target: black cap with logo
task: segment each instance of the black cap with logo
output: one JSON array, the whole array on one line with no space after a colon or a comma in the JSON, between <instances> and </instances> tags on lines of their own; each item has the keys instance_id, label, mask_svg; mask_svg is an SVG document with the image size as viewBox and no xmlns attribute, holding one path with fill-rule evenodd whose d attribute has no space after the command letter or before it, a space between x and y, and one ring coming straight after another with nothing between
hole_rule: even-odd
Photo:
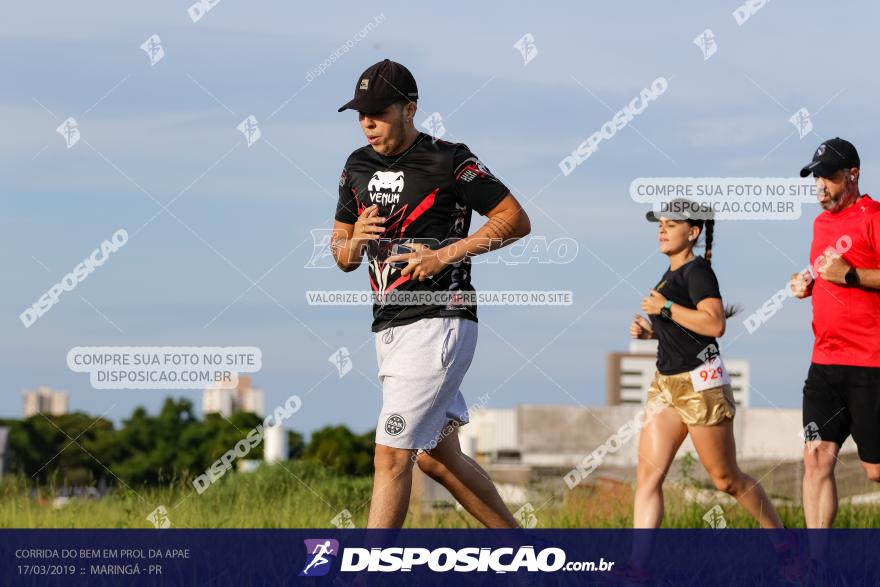
<instances>
[{"instance_id":1,"label":"black cap with logo","mask_svg":"<svg viewBox=\"0 0 880 587\"><path fill-rule=\"evenodd\" d=\"M385 59L369 67L359 76L355 91L354 98L338 109L338 113L350 108L365 113L378 113L383 111L390 105L398 101L418 101L418 91L414 77L406 67L389 59Z\"/></svg>"},{"instance_id":2,"label":"black cap with logo","mask_svg":"<svg viewBox=\"0 0 880 587\"><path fill-rule=\"evenodd\" d=\"M829 177L840 169L860 168L860 159L856 149L851 143L843 139L837 137L825 141L819 145L814 153L811 163L802 168L800 172L800 177L806 177L811 174L817 177Z\"/></svg>"}]
</instances>

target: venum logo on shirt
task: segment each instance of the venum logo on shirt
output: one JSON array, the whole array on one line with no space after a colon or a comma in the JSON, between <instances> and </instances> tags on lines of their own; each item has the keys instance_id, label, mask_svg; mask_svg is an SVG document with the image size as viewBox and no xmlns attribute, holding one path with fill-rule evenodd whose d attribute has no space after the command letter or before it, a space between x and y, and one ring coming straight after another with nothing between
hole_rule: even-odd
<instances>
[{"instance_id":1,"label":"venum logo on shirt","mask_svg":"<svg viewBox=\"0 0 880 587\"><path fill-rule=\"evenodd\" d=\"M404 187L404 171L376 171L368 183L368 191L370 200L373 204L388 205L395 205L399 203L400 195Z\"/></svg>"}]
</instances>

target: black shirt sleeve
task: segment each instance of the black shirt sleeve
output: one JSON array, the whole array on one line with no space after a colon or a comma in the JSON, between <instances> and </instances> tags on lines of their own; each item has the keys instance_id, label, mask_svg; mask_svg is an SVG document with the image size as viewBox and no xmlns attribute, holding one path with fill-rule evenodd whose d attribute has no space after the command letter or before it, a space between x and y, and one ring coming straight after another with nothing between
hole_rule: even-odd
<instances>
[{"instance_id":1,"label":"black shirt sleeve","mask_svg":"<svg viewBox=\"0 0 880 587\"><path fill-rule=\"evenodd\" d=\"M456 190L463 202L483 216L493 208L509 193L509 189L491 173L487 167L470 151L466 145L457 145L453 158L453 167Z\"/></svg>"},{"instance_id":2,"label":"black shirt sleeve","mask_svg":"<svg viewBox=\"0 0 880 587\"><path fill-rule=\"evenodd\" d=\"M695 307L701 301L708 298L721 298L720 290L718 282L713 270L709 264L705 262L701 262L698 264L694 264L688 276L688 294L692 302Z\"/></svg>"},{"instance_id":3,"label":"black shirt sleeve","mask_svg":"<svg viewBox=\"0 0 880 587\"><path fill-rule=\"evenodd\" d=\"M350 175L347 168L343 168L339 181L339 197L335 217L336 220L348 224L354 224L358 217L358 206L355 194L350 184Z\"/></svg>"}]
</instances>

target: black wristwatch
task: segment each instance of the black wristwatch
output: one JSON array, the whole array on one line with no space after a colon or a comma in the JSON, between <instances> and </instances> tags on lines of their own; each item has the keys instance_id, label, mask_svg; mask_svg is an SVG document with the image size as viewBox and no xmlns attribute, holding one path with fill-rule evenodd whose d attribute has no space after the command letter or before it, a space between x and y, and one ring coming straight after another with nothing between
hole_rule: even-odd
<instances>
[{"instance_id":1,"label":"black wristwatch","mask_svg":"<svg viewBox=\"0 0 880 587\"><path fill-rule=\"evenodd\" d=\"M859 278L858 273L856 267L852 266L845 275L845 284L852 286L859 286Z\"/></svg>"},{"instance_id":2,"label":"black wristwatch","mask_svg":"<svg viewBox=\"0 0 880 587\"><path fill-rule=\"evenodd\" d=\"M673 304L672 300L668 300L661 309L660 314L660 318L667 320L671 320L671 308Z\"/></svg>"}]
</instances>

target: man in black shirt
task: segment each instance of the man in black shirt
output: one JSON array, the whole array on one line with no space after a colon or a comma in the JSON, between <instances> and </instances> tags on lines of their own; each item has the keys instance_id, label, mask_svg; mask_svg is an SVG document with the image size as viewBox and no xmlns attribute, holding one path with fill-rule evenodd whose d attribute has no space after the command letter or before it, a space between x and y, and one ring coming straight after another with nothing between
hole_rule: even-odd
<instances>
[{"instance_id":1,"label":"man in black shirt","mask_svg":"<svg viewBox=\"0 0 880 587\"><path fill-rule=\"evenodd\" d=\"M341 174L332 248L338 265L344 272L357 269L365 252L368 260L369 278L374 297L373 319L383 403L376 434L375 477L368 527L402 527L407 510L413 462L417 462L422 471L444 485L471 514L488 527L513 527L518 526L485 472L460 450L456 427L468 422L467 408L459 387L473 356L478 331L469 257L505 246L530 232L528 217L512 194L465 145L438 140L417 131L413 123L418 95L415 79L404 66L386 59L370 67L358 79L354 98L338 110L357 109L361 128L370 144L351 153ZM468 237L472 209L489 218L485 225Z\"/></svg>"}]
</instances>

